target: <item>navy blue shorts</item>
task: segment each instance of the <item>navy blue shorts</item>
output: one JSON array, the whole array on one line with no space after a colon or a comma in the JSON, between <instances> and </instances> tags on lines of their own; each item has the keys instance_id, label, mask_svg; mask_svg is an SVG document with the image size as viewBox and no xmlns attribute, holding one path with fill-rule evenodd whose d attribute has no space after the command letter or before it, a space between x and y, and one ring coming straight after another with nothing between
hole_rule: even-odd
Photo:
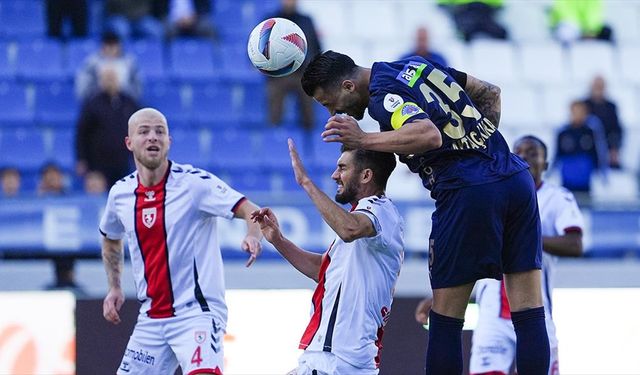
<instances>
[{"instance_id":1,"label":"navy blue shorts","mask_svg":"<svg viewBox=\"0 0 640 375\"><path fill-rule=\"evenodd\" d=\"M430 238L429 265L432 289L463 285L484 278L502 279L502 274L520 272L541 268L541 255L542 249L541 230L535 186L532 178L528 170L524 170L504 179L491 183L441 191L436 194L436 209L432 216L432 232Z\"/></svg>"}]
</instances>

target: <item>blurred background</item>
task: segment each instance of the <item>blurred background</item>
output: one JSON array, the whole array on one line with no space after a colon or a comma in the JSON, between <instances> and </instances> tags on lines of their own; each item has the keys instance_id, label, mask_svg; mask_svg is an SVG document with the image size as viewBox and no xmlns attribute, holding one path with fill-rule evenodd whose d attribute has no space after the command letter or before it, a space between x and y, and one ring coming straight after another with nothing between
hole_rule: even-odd
<instances>
[{"instance_id":1,"label":"blurred background","mask_svg":"<svg viewBox=\"0 0 640 375\"><path fill-rule=\"evenodd\" d=\"M131 271L126 265L123 285L131 301L125 305L128 319L122 326L108 327L101 317L101 301L108 287L100 259L98 223L110 184L134 170L123 142L128 117L140 107L155 106L167 116L173 138L170 159L209 170L260 205L274 206L289 238L308 250L323 252L334 236L293 180L285 139L294 138L314 179L332 197L336 186L330 178L338 155L338 146L323 143L319 135L329 113L303 95L298 85L302 69L287 78L268 79L251 66L246 53L247 38L254 26L267 17L279 16L292 19L304 29L311 55L330 49L350 55L361 66L418 54L499 85L503 89L501 131L509 143L529 133L546 141L550 166L545 178L574 192L586 219L584 259L561 259L557 271L557 319L562 374L638 374L640 365L629 350L640 348L639 302L640 274L640 203L638 196L640 121L640 1L632 0L423 0L0 0L0 374L83 374L114 373L136 315ZM305 323L313 283L298 274L269 246L257 264L247 271L240 247L243 223L221 221L219 235L225 262L230 314L226 374L281 374L295 366L297 341ZM398 283L394 308L385 339L382 374L415 374L423 367L426 331L412 320L416 301L429 293L426 256L433 203L418 179L403 166L397 167L386 193L398 204L407 224L405 265ZM270 351L251 347L268 328L241 312L256 310L254 302L264 298L271 311L287 307L293 313L268 315L270 329L277 329L284 339ZM603 312L615 313L617 323L610 330L597 327ZM377 124L367 116L360 124L366 131L377 131ZM245 360L248 352L265 357L253 364Z\"/></svg>"}]
</instances>

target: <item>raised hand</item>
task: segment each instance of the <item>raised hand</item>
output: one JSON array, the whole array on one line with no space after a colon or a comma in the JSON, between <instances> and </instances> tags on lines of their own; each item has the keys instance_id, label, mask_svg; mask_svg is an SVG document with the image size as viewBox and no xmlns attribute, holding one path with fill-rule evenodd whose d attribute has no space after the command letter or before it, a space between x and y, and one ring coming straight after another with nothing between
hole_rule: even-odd
<instances>
[{"instance_id":1,"label":"raised hand","mask_svg":"<svg viewBox=\"0 0 640 375\"><path fill-rule=\"evenodd\" d=\"M292 166L295 176L296 181L301 187L304 183L309 181L310 179L299 156L298 152L292 139L290 137L288 140L288 144L291 161Z\"/></svg>"},{"instance_id":2,"label":"raised hand","mask_svg":"<svg viewBox=\"0 0 640 375\"><path fill-rule=\"evenodd\" d=\"M260 229L264 236L266 240L272 243L283 237L282 236L277 218L271 209L266 207L251 213L251 217L252 221L257 223L260 225Z\"/></svg>"}]
</instances>

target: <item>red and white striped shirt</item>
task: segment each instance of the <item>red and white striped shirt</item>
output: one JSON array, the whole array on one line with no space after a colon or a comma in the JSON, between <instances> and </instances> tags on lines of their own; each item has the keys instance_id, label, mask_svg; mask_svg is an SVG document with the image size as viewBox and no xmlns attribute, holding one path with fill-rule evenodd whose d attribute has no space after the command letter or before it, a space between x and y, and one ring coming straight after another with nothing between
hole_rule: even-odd
<instances>
[{"instance_id":1,"label":"red and white striped shirt","mask_svg":"<svg viewBox=\"0 0 640 375\"><path fill-rule=\"evenodd\" d=\"M245 198L211 173L186 165L170 162L167 173L161 182L154 186L146 187L139 183L137 172L117 181L110 190L106 208L100 223L100 232L108 238L116 240L125 238L128 245L138 298L142 304L140 312L151 318L163 318L175 316L185 316L209 310L222 327L226 326L227 309L224 297L224 284L222 258L219 248L217 232L217 217L232 219L235 210Z\"/></svg>"}]
</instances>

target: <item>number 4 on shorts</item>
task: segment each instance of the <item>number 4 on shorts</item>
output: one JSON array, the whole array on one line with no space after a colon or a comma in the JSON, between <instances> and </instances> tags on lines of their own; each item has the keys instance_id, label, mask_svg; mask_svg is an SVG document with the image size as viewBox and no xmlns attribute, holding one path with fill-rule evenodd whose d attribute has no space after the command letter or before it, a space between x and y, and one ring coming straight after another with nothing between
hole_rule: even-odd
<instances>
[{"instance_id":1,"label":"number 4 on shorts","mask_svg":"<svg viewBox=\"0 0 640 375\"><path fill-rule=\"evenodd\" d=\"M201 357L201 348L199 345L194 352L191 359L191 363L193 364L195 363L197 367L200 367L201 362L203 361Z\"/></svg>"}]
</instances>

